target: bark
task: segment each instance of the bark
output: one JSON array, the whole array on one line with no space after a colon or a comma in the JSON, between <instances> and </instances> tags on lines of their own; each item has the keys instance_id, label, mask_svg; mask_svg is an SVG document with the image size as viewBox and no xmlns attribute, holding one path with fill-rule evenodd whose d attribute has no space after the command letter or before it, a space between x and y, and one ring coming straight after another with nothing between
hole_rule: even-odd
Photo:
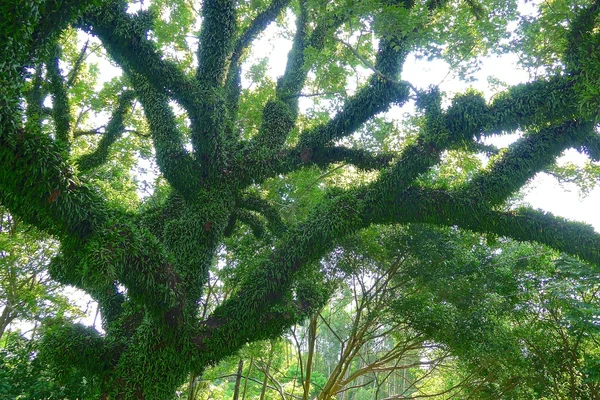
<instances>
[{"instance_id":1,"label":"bark","mask_svg":"<svg viewBox=\"0 0 600 400\"><path fill-rule=\"evenodd\" d=\"M311 317L310 319L308 331L309 335L308 340L308 352L306 368L306 374L305 378L304 387L303 400L308 400L310 392L310 383L314 353L316 339L317 323L318 314Z\"/></svg>"},{"instance_id":2,"label":"bark","mask_svg":"<svg viewBox=\"0 0 600 400\"><path fill-rule=\"evenodd\" d=\"M268 362L264 368L264 378L263 382L260 396L260 400L264 400L268 383L269 376L269 372L273 358L274 352L274 348L273 343L271 343L270 350L268 358Z\"/></svg>"},{"instance_id":3,"label":"bark","mask_svg":"<svg viewBox=\"0 0 600 400\"><path fill-rule=\"evenodd\" d=\"M233 400L238 400L240 391L240 387L243 369L243 359L239 359L238 366L235 383L234 390Z\"/></svg>"}]
</instances>

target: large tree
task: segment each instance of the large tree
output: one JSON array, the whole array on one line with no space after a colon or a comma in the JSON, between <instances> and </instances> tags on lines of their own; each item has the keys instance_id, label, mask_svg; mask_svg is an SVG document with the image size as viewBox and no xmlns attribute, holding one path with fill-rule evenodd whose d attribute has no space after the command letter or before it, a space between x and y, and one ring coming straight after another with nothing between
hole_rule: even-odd
<instances>
[{"instance_id":1,"label":"large tree","mask_svg":"<svg viewBox=\"0 0 600 400\"><path fill-rule=\"evenodd\" d=\"M60 240L60 251L48 268L54 280L86 290L100 305L105 333L60 322L47 325L42 354L60 370L77 371L100 382L104 398L169 399L189 372L198 373L250 342L275 336L322 305L325 295L306 284L306 270L333 248L337 239L373 224L423 223L453 226L524 241L537 241L597 265L600 261L600 235L589 226L526 208L510 209L505 202L537 173L551 166L564 149L577 148L596 161L600 159L600 139L595 128L600 78L598 17L600 2L580 1L542 9L539 19L526 19L514 42L524 53L523 59L544 72L544 78L512 87L488 101L474 91L456 96L443 108L440 90L417 90L401 72L409 53L448 59L457 66L507 40L506 23L515 16L515 4L504 1L393 0L339 1L302 0L173 2L169 7L159 0L146 10L124 1L8 0L0 4L0 88L0 202L11 214ZM274 184L301 170L341 165L371 172L314 200L310 210L285 219L266 194ZM234 233L240 223L273 242L243 264L236 289L206 317L202 311L209 270L225 237ZM244 63L255 40L273 22L291 33L292 41L284 74L275 83L259 82L253 90L243 84ZM114 99L95 95L83 76L87 45L79 55L72 49L73 28L100 39L101 47L125 73L111 88ZM526 134L484 168L453 184L436 176L448 154L483 152L482 137L518 130ZM355 140L357 132L376 137L374 119L394 105L402 106L415 98L420 117L416 132L385 151L369 149ZM129 189L117 176L140 152L153 155L161 179L151 200L137 206L130 197L114 195ZM307 112L298 105L302 96L319 94L330 97L336 113ZM80 130L79 119L89 109L113 111L104 128ZM349 94L351 71L359 64L371 73ZM145 121L131 122L133 103L142 105ZM80 144L83 136L101 137ZM197 42L185 41L186 35L196 36Z\"/></svg>"}]
</instances>

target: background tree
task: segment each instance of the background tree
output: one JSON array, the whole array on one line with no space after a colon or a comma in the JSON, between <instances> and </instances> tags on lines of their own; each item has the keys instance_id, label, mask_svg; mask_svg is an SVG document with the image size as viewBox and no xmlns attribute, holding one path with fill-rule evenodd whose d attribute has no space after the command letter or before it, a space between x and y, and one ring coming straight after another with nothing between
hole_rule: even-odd
<instances>
[{"instance_id":1,"label":"background tree","mask_svg":"<svg viewBox=\"0 0 600 400\"><path fill-rule=\"evenodd\" d=\"M270 385L268 393L274 398L302 398L306 393L307 369L311 370L309 398L329 399L470 398L488 399L593 398L596 389L599 300L596 294L597 279L588 266L542 246L484 237L454 229L441 229L418 225L402 227L373 227L345 240L326 258L329 279L338 280L338 285L329 302L319 313L286 335L289 348L298 355L281 362L274 371L276 384ZM229 377L229 387L234 388L237 359L221 364L204 377ZM254 388L249 398L260 398L262 376L256 375L250 383ZM247 362L253 357L244 350L241 354ZM269 347L265 345L262 358L268 359Z\"/></svg>"},{"instance_id":2,"label":"background tree","mask_svg":"<svg viewBox=\"0 0 600 400\"><path fill-rule=\"evenodd\" d=\"M0 336L1 340L9 325L27 322L36 324L49 317L58 317L72 318L81 316L81 310L71 303L62 292L63 287L48 276L47 267L50 260L57 250L57 243L31 227L24 226L4 210L0 210L0 266Z\"/></svg>"},{"instance_id":3,"label":"background tree","mask_svg":"<svg viewBox=\"0 0 600 400\"><path fill-rule=\"evenodd\" d=\"M55 397L72 398L94 393L90 380L86 382L82 376L71 376L67 383L58 379L42 360L35 357L38 351L40 324L50 320L71 321L76 318L83 316L83 312L63 293L64 287L50 278L47 271L48 263L57 250L57 243L39 231L22 223L12 216L4 209L0 209L0 381L0 397L21 399L30 398L50 398Z\"/></svg>"},{"instance_id":4,"label":"background tree","mask_svg":"<svg viewBox=\"0 0 600 400\"><path fill-rule=\"evenodd\" d=\"M4 2L0 7L0 46L4 52L0 78L0 202L14 216L60 240L60 249L48 268L53 279L85 290L100 304L105 334L68 322L45 326L40 353L58 371L93 376L103 397L169 399L190 371L194 374L238 351L245 343L272 338L322 307L328 294L319 277L319 262L342 237L375 224L428 223L542 243L593 264L600 262L600 236L590 227L526 208L511 209L505 202L538 172L551 166L564 149L577 148L597 162L600 158L600 142L597 134L599 65L594 57L600 41L597 25L599 2L570 3L563 19L548 18L548 9L532 24L550 25L558 40L541 52L552 64L533 54L538 67L547 66L543 78L507 89L489 102L473 91L456 96L443 108L439 89L417 90L401 72L409 53L445 59L467 75L478 58L508 37L507 22L515 17L515 3L503 1L306 1L245 2L208 0L198 9L188 2L154 3L147 10L121 0L97 1L28 0ZM206 299L209 273L223 241L242 224L267 242L240 264L236 287L205 318L199 311ZM286 202L286 179L314 167L331 167L370 171L310 198L305 208L284 219L270 189L280 184L279 198ZM293 38L284 74L275 83L263 77L260 63L250 68L257 87L243 84L244 63L256 38L273 22ZM449 182L437 176L451 153L478 153L486 136L521 129L524 136L463 182ZM85 63L88 47L72 48L76 28L100 40L94 51L104 51L124 72L94 95L94 70ZM414 134L390 139L374 118L394 105L405 105L415 98L421 122ZM151 197L141 204L136 195L132 169L140 155L154 160L160 173ZM322 94L331 100L329 112L308 112L299 106L301 96ZM374 151L351 138L364 126L364 135L394 144ZM104 127L84 125L102 111L110 115ZM352 73L361 64L371 75ZM534 35L517 36L524 43Z\"/></svg>"}]
</instances>

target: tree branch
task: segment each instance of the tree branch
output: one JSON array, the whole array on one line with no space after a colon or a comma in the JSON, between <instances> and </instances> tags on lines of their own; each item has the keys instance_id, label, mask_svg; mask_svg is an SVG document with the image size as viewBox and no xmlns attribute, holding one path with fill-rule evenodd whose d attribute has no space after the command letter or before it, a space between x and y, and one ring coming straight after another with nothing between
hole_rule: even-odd
<instances>
[{"instance_id":1,"label":"tree branch","mask_svg":"<svg viewBox=\"0 0 600 400\"><path fill-rule=\"evenodd\" d=\"M279 236L285 232L286 227L278 211L270 202L251 193L247 193L246 195L242 196L238 202L238 205L243 208L260 213L267 221L269 230L275 235Z\"/></svg>"},{"instance_id":2,"label":"tree branch","mask_svg":"<svg viewBox=\"0 0 600 400\"><path fill-rule=\"evenodd\" d=\"M361 170L367 171L378 170L390 166L392 161L397 155L393 153L375 153L367 150L350 148L342 146L326 146L312 151L299 152L295 150L291 150L286 153L286 165L279 170L284 173L296 170L302 166L318 165L321 168L325 168L334 163L343 163L353 165Z\"/></svg>"},{"instance_id":3,"label":"tree branch","mask_svg":"<svg viewBox=\"0 0 600 400\"><path fill-rule=\"evenodd\" d=\"M288 54L286 68L283 76L278 79L276 96L286 103L295 118L298 111L298 101L297 97L291 97L301 92L306 76L307 72L304 65L304 53L307 46L306 42L308 18L307 0L299 0L300 6L300 13L297 17L296 24L296 32L293 41L292 48Z\"/></svg>"},{"instance_id":4,"label":"tree branch","mask_svg":"<svg viewBox=\"0 0 600 400\"><path fill-rule=\"evenodd\" d=\"M507 212L494 211L477 200L466 197L460 193L431 189L411 188L396 195L387 212L372 221L374 223L392 222L399 223L429 223L450 226L455 226L481 233L491 233L512 238L521 241L535 241L549 246L563 252L577 256L593 264L600 265L600 234L596 233L592 227L583 223L569 221L546 212L523 208Z\"/></svg>"},{"instance_id":5,"label":"tree branch","mask_svg":"<svg viewBox=\"0 0 600 400\"><path fill-rule=\"evenodd\" d=\"M196 78L203 88L212 88L221 86L224 82L227 66L233 50L233 43L237 28L236 15L236 5L234 0L207 0L203 2L202 13L203 20L199 40L198 53L198 66L196 74Z\"/></svg>"},{"instance_id":6,"label":"tree branch","mask_svg":"<svg viewBox=\"0 0 600 400\"><path fill-rule=\"evenodd\" d=\"M595 135L593 124L569 121L557 127L546 128L536 133L532 133L522 138L510 146L507 152L489 168L476 176L461 189L468 196L490 206L498 205L505 201L510 195L517 191L530 179L537 173L551 165L560 154L569 147L576 146L591 135Z\"/></svg>"},{"instance_id":7,"label":"tree branch","mask_svg":"<svg viewBox=\"0 0 600 400\"><path fill-rule=\"evenodd\" d=\"M78 57L74 64L72 69L68 75L68 79L66 85L69 88L73 86L80 70L86 55L87 48L88 48L89 41L88 39L82 48Z\"/></svg>"},{"instance_id":8,"label":"tree branch","mask_svg":"<svg viewBox=\"0 0 600 400\"><path fill-rule=\"evenodd\" d=\"M160 93L173 98L187 111L193 124L198 120L197 113L204 95L195 81L191 79L174 63L164 59L154 43L146 38L146 32L152 24L152 15L142 12L134 16L127 14L119 1L112 1L96 8L85 14L79 27L85 31L101 39L104 46L113 59L129 74L135 73L142 76Z\"/></svg>"},{"instance_id":9,"label":"tree branch","mask_svg":"<svg viewBox=\"0 0 600 400\"><path fill-rule=\"evenodd\" d=\"M345 103L343 108L335 117L325 124L318 127L302 133L300 137L300 141L296 148L301 151L305 149L315 149L329 144L333 141L347 136L353 133L361 126L375 115L388 109L392 102L401 104L408 100L409 90L408 84L400 83L391 83L387 81L378 80L372 84L361 89Z\"/></svg>"},{"instance_id":10,"label":"tree branch","mask_svg":"<svg viewBox=\"0 0 600 400\"><path fill-rule=\"evenodd\" d=\"M255 237L260 239L264 236L265 226L263 219L258 216L257 213L247 210L239 209L235 210L232 217L233 217L246 225L251 229L252 233Z\"/></svg>"},{"instance_id":11,"label":"tree branch","mask_svg":"<svg viewBox=\"0 0 600 400\"><path fill-rule=\"evenodd\" d=\"M177 128L174 115L168 103L168 98L156 90L143 76L136 74L131 74L130 78L136 93L144 109L145 115L148 121L152 138L156 152L156 161L161 171L169 183L184 197L189 199L201 186L201 177L198 167L184 147L181 133Z\"/></svg>"},{"instance_id":12,"label":"tree branch","mask_svg":"<svg viewBox=\"0 0 600 400\"><path fill-rule=\"evenodd\" d=\"M229 70L227 76L227 88L230 110L234 110L237 106L239 96L241 87L240 84L240 63L244 50L250 46L253 41L275 19L289 3L291 0L273 0L266 9L259 13L244 32L239 36L234 46L229 65Z\"/></svg>"},{"instance_id":13,"label":"tree branch","mask_svg":"<svg viewBox=\"0 0 600 400\"><path fill-rule=\"evenodd\" d=\"M26 113L27 118L26 129L30 129L37 130L41 129L41 125L44 115L43 104L44 94L42 86L43 85L42 72L42 65L41 63L36 66L35 74L32 83L32 87L26 95L27 104Z\"/></svg>"},{"instance_id":14,"label":"tree branch","mask_svg":"<svg viewBox=\"0 0 600 400\"><path fill-rule=\"evenodd\" d=\"M335 40L344 45L348 49L368 68L380 79L386 81L394 82L396 80L386 76L380 71L370 62L365 58L353 47L350 44L339 38L335 38Z\"/></svg>"},{"instance_id":15,"label":"tree branch","mask_svg":"<svg viewBox=\"0 0 600 400\"><path fill-rule=\"evenodd\" d=\"M109 148L116 140L120 138L124 131L125 127L123 121L125 115L129 110L132 104L134 97L134 91L128 90L122 93L119 97L117 105L105 129L105 131L95 151L91 153L82 156L78 159L77 163L82 171L88 171L105 163L108 158Z\"/></svg>"},{"instance_id":16,"label":"tree branch","mask_svg":"<svg viewBox=\"0 0 600 400\"><path fill-rule=\"evenodd\" d=\"M59 61L62 54L62 50L58 44L55 44L51 52L51 58L47 65L47 71L50 82L50 90L53 102L52 109L52 116L54 121L56 140L63 148L70 149L70 110L68 98L64 80L59 68Z\"/></svg>"}]
</instances>

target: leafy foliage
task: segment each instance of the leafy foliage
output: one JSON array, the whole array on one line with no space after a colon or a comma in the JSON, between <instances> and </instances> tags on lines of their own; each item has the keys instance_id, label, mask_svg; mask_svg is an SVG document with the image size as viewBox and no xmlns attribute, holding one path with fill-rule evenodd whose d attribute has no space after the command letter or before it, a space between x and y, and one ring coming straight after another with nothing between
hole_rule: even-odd
<instances>
[{"instance_id":1,"label":"leafy foliage","mask_svg":"<svg viewBox=\"0 0 600 400\"><path fill-rule=\"evenodd\" d=\"M576 147L597 163L600 158L600 141L597 134L599 65L594 55L598 46L598 1L561 3L558 15L550 1L541 7L537 18L522 18L520 28L512 34L508 24L518 18L515 1L358 1L283 0L243 2L208 0L198 9L188 1L133 3L124 0L70 1L9 0L0 6L0 87L0 204L16 218L51 236L61 244L47 269L54 280L87 291L100 305L104 333L59 319L45 325L39 358L65 382L94 382L101 398L170 399L189 373L195 376L252 342L273 338L323 307L332 291L327 275L350 273L352 268L338 269L324 259L344 238L376 224L431 224L445 227L462 242L471 240L462 230L544 244L593 267L600 262L600 235L588 226L527 208L511 209L508 202L536 174L551 167L564 150ZM516 305L495 295L519 287L511 276L485 259L491 248L473 241L474 253L465 252L444 233L413 233L437 270L407 271L408 283L424 289L412 297L388 303L411 312L404 317L472 363L503 353L519 357L519 348L508 332L505 341L488 341L497 330L511 332L504 318ZM483 54L511 49L523 52L526 65L541 71L535 80L508 88L489 101L473 90L446 100L438 88L416 89L402 69L409 55L445 60L467 80ZM291 39L285 70L276 82L266 74L268 61L252 58L253 46L271 25ZM524 137L483 165L477 163L486 136L521 130ZM403 125L390 126L381 114L416 99L417 114ZM156 167L150 195L138 196L137 169ZM119 75L107 81L94 60L108 58ZM221 297L215 297L215 276L225 276L231 285ZM456 280L457 293L436 291L448 278ZM548 308L574 311L582 306L548 301ZM593 356L579 380L595 377ZM557 37L552 43L540 42L546 31ZM440 329L465 336L443 336ZM472 289L474 298L458 295ZM318 100L306 107L306 96ZM457 164L465 173L452 173Z\"/></svg>"}]
</instances>

